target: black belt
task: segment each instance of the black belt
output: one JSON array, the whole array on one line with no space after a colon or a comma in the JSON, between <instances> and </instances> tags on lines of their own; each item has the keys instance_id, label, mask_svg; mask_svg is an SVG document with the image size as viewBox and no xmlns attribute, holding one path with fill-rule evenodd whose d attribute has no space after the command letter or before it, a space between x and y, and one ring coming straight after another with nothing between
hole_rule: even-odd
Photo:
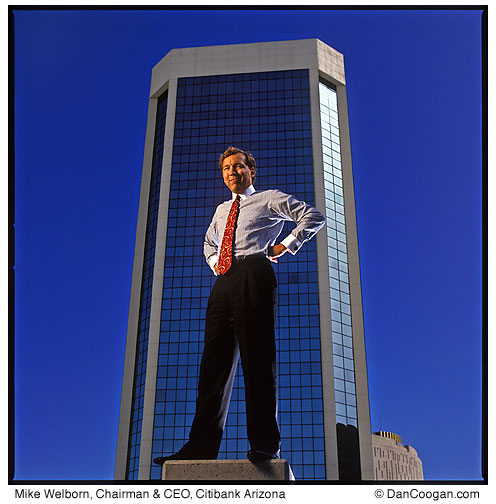
<instances>
[{"instance_id":1,"label":"black belt","mask_svg":"<svg viewBox=\"0 0 496 504\"><path fill-rule=\"evenodd\" d=\"M233 262L238 262L251 261L256 260L254 261L259 261L263 260L264 261L268 261L268 257L263 254L252 254L250 255L240 255L236 256L233 258Z\"/></svg>"}]
</instances>

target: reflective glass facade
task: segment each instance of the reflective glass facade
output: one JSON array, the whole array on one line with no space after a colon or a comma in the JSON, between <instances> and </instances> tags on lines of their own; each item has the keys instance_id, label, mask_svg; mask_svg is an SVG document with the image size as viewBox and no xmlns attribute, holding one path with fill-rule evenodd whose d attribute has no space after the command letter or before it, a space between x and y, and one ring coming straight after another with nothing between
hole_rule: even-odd
<instances>
[{"instance_id":1,"label":"reflective glass facade","mask_svg":"<svg viewBox=\"0 0 496 504\"><path fill-rule=\"evenodd\" d=\"M151 458L176 451L186 441L195 410L197 376L203 344L204 316L209 294L215 279L203 256L203 238L217 205L230 197L217 166L218 156L231 144L252 152L257 162L257 175L254 186L258 189L277 188L315 205L308 70L287 71L211 76L178 79L165 257L161 328L152 452ZM319 311L316 246L314 240L306 244L296 256L285 256L274 266L278 280L278 315L276 324L278 353L279 419L282 437L281 456L288 460L297 479L325 479L324 438L321 371ZM247 442L242 371L240 367L235 383L225 433L218 458L246 458ZM150 478L160 479L160 467L152 466ZM291 230L290 226L283 231L281 239Z\"/></svg>"},{"instance_id":2,"label":"reflective glass facade","mask_svg":"<svg viewBox=\"0 0 496 504\"><path fill-rule=\"evenodd\" d=\"M358 433L356 386L351 311L346 226L344 204L343 181L337 99L337 93L331 86L319 81L319 94L323 160L324 188L330 291L334 386L339 476L341 480L361 480L359 440Z\"/></svg>"},{"instance_id":3,"label":"reflective glass facade","mask_svg":"<svg viewBox=\"0 0 496 504\"><path fill-rule=\"evenodd\" d=\"M133 394L133 398L127 468L127 479L133 480L138 478L138 470L139 462L145 386L149 327L155 252L156 236L159 202L166 115L167 105L167 96L165 93L158 101L156 120L151 177L149 195L145 244L139 316Z\"/></svg>"},{"instance_id":4,"label":"reflective glass facade","mask_svg":"<svg viewBox=\"0 0 496 504\"><path fill-rule=\"evenodd\" d=\"M341 163L339 127L336 91L320 81L319 86L323 158L324 183L330 287L332 331L334 384L336 407L336 422L357 427L357 416L353 348L349 281L342 174Z\"/></svg>"}]
</instances>

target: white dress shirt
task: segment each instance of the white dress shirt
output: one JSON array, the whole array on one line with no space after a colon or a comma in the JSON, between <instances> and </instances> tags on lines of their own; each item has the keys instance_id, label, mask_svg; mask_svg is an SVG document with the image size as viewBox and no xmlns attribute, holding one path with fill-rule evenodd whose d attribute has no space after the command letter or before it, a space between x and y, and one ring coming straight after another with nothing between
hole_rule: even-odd
<instances>
[{"instance_id":1,"label":"white dress shirt","mask_svg":"<svg viewBox=\"0 0 496 504\"><path fill-rule=\"evenodd\" d=\"M274 245L286 221L292 221L296 223L295 229L281 242L291 254L295 255L302 245L316 234L325 223L324 216L310 205L278 190L257 191L251 184L240 196L240 203L233 246L233 257L260 254L268 255L268 248ZM219 251L228 215L233 201L237 195L233 193L231 199L220 204L217 208L205 236L204 245L204 254L211 269L216 274L214 267L218 260Z\"/></svg>"}]
</instances>

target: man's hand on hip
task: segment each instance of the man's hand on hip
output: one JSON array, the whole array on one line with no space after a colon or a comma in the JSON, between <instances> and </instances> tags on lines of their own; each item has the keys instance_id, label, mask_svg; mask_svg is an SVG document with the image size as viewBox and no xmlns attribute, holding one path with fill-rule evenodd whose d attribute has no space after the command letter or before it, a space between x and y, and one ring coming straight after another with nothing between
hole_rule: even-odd
<instances>
[{"instance_id":1,"label":"man's hand on hip","mask_svg":"<svg viewBox=\"0 0 496 504\"><path fill-rule=\"evenodd\" d=\"M276 245L268 247L268 258L273 262L277 263L277 258L280 257L285 254L288 250L282 243Z\"/></svg>"}]
</instances>

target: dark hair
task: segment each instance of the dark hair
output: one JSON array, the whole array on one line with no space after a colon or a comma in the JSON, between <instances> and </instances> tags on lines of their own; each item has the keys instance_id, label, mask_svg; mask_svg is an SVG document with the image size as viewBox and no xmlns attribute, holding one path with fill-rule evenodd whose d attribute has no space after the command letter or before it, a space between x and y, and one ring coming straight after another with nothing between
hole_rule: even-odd
<instances>
[{"instance_id":1,"label":"dark hair","mask_svg":"<svg viewBox=\"0 0 496 504\"><path fill-rule=\"evenodd\" d=\"M238 153L244 155L246 159L246 163L248 167L256 169L256 162L252 154L245 151L239 148L231 146L226 149L226 151L220 156L218 164L220 169L222 170L224 160L228 157ZM253 180L256 178L253 176Z\"/></svg>"}]
</instances>

